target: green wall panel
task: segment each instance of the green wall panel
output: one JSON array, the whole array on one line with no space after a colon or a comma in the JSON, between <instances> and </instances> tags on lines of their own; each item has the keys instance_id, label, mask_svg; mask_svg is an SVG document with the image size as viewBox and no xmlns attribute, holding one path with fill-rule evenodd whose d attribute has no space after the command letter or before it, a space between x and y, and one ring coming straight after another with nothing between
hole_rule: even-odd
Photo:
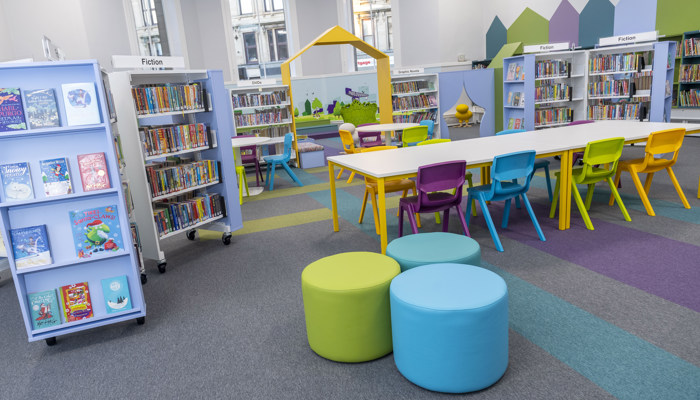
<instances>
[{"instance_id":1,"label":"green wall panel","mask_svg":"<svg viewBox=\"0 0 700 400\"><path fill-rule=\"evenodd\" d=\"M599 38L613 36L614 28L614 7L609 0L590 0L580 14L579 23L579 46L586 48L591 48L598 43Z\"/></svg>"},{"instance_id":2,"label":"green wall panel","mask_svg":"<svg viewBox=\"0 0 700 400\"><path fill-rule=\"evenodd\" d=\"M545 43L549 43L549 21L529 8L526 8L510 27L507 29L507 37L508 43L517 42L521 42L525 45L529 45Z\"/></svg>"},{"instance_id":3,"label":"green wall panel","mask_svg":"<svg viewBox=\"0 0 700 400\"><path fill-rule=\"evenodd\" d=\"M656 19L656 30L658 30L660 35L677 35L687 31L694 31L700 29L700 0L657 0Z\"/></svg>"},{"instance_id":4,"label":"green wall panel","mask_svg":"<svg viewBox=\"0 0 700 400\"><path fill-rule=\"evenodd\" d=\"M493 21L486 34L486 58L490 59L494 58L501 48L501 47L507 43L507 31L500 19L496 16Z\"/></svg>"}]
</instances>

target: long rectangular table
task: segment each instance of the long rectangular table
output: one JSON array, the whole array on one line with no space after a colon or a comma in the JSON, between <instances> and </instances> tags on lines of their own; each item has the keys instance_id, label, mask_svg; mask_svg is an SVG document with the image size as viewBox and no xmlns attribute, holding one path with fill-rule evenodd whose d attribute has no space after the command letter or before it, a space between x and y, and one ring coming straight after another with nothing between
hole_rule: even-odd
<instances>
[{"instance_id":1,"label":"long rectangular table","mask_svg":"<svg viewBox=\"0 0 700 400\"><path fill-rule=\"evenodd\" d=\"M624 137L626 143L631 143L645 141L650 133L661 130L677 128L685 128L688 134L700 132L700 124L627 121L598 121L592 124L574 125L506 135L485 137L424 146L409 147L391 150L328 157L328 163L332 204L334 231L339 231L334 169L337 166L358 174L371 177L377 180L379 218L380 222L381 251L385 255L387 243L385 179L407 178L416 176L418 168L423 165L454 160L465 160L469 168L481 167L481 184L490 182L490 166L495 155L526 150L535 150L538 158L560 155L562 168L560 175L559 229L564 230L570 228L572 155L576 151L584 151L587 142L614 137Z\"/></svg>"}]
</instances>

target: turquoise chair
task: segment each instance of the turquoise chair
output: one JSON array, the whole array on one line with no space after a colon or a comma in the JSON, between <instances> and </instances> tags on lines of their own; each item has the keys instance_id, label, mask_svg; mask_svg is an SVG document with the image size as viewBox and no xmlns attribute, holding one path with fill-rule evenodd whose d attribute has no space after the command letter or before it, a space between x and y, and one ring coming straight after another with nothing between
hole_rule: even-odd
<instances>
[{"instance_id":1,"label":"turquoise chair","mask_svg":"<svg viewBox=\"0 0 700 400\"><path fill-rule=\"evenodd\" d=\"M472 199L478 200L491 235L498 251L503 252L503 248L488 210L486 202L491 201L505 201L502 224L502 228L507 228L511 199L521 196L541 241L546 240L526 195L532 178L536 152L532 150L510 153L496 156L491 167L492 183L468 188L467 209L467 226L471 218ZM525 178L522 185L517 183L517 178Z\"/></svg>"},{"instance_id":2,"label":"turquoise chair","mask_svg":"<svg viewBox=\"0 0 700 400\"><path fill-rule=\"evenodd\" d=\"M284 137L284 150L283 154L279 155L264 156L263 159L267 164L267 177L269 184L269 189L271 192L274 188L275 167L279 164L283 167L293 181L297 183L300 186L304 186L303 185L287 164L291 158L291 154L293 137L293 133L287 133Z\"/></svg>"},{"instance_id":3,"label":"turquoise chair","mask_svg":"<svg viewBox=\"0 0 700 400\"><path fill-rule=\"evenodd\" d=\"M539 169L544 169L547 187L550 204L552 202L553 198L550 175L549 169L550 161L542 159L536 160L535 159L534 168L533 172ZM496 133L496 135L502 135L515 133L526 132L526 130L522 129L508 129ZM516 198L516 203L519 209L519 202Z\"/></svg>"},{"instance_id":4,"label":"turquoise chair","mask_svg":"<svg viewBox=\"0 0 700 400\"><path fill-rule=\"evenodd\" d=\"M430 120L421 120L419 123L419 125L427 126L428 128L428 139L432 139L433 137L434 125L434 121Z\"/></svg>"}]
</instances>

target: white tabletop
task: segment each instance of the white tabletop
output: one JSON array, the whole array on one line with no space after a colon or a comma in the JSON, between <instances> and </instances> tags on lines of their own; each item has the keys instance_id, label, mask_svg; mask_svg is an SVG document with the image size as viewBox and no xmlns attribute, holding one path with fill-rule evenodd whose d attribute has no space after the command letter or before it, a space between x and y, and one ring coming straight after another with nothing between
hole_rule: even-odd
<instances>
[{"instance_id":1,"label":"white tabletop","mask_svg":"<svg viewBox=\"0 0 700 400\"><path fill-rule=\"evenodd\" d=\"M391 123L389 124L380 124L361 126L355 128L355 132L368 132L387 131L391 131L402 130L407 128L414 127L420 125L417 123Z\"/></svg>"},{"instance_id":2,"label":"white tabletop","mask_svg":"<svg viewBox=\"0 0 700 400\"><path fill-rule=\"evenodd\" d=\"M270 141L270 138L266 137L231 137L232 147L241 147L255 145L259 145L264 143Z\"/></svg>"},{"instance_id":3,"label":"white tabletop","mask_svg":"<svg viewBox=\"0 0 700 400\"><path fill-rule=\"evenodd\" d=\"M553 153L573 149L584 148L587 142L614 137L624 137L626 141L646 138L652 132L666 129L683 128L689 131L700 131L700 124L647 122L631 121L598 121L594 123L560 127L499 136L494 136L422 146L409 147L389 150L328 157L328 161L354 170L362 174L379 178L417 173L418 166L454 160L465 160L468 165L473 165L491 162L496 155L525 150L534 150L539 154ZM376 124L373 129L378 130Z\"/></svg>"}]
</instances>

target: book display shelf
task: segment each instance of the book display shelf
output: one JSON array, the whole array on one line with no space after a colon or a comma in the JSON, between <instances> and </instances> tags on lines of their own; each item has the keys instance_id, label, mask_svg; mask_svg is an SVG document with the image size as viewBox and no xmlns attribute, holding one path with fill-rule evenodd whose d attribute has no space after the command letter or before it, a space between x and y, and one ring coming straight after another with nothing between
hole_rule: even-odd
<instances>
[{"instance_id":1,"label":"book display shelf","mask_svg":"<svg viewBox=\"0 0 700 400\"><path fill-rule=\"evenodd\" d=\"M679 50L681 57L678 78L678 95L676 104L679 108L688 109L696 109L700 108L700 31L684 32Z\"/></svg>"},{"instance_id":2,"label":"book display shelf","mask_svg":"<svg viewBox=\"0 0 700 400\"><path fill-rule=\"evenodd\" d=\"M130 236L128 214L122 189L99 66L95 61L8 64L0 65L0 88L18 89L24 101L23 111L11 115L26 118L27 123L6 124L8 113L0 117L0 155L3 184L0 193L0 226L29 341L45 340L50 345L55 344L57 336L133 319L140 324L145 322L146 307L141 286L137 257L133 247L128 245ZM40 89L49 96L31 99ZM4 99L5 105L14 106L11 96ZM16 97L14 104L18 110L22 102Z\"/></svg>"},{"instance_id":3,"label":"book display shelf","mask_svg":"<svg viewBox=\"0 0 700 400\"><path fill-rule=\"evenodd\" d=\"M519 129L534 130L535 126L534 114L535 110L534 98L535 90L535 55L523 55L513 57L505 58L503 62L503 125L504 129Z\"/></svg>"},{"instance_id":4,"label":"book display shelf","mask_svg":"<svg viewBox=\"0 0 700 400\"><path fill-rule=\"evenodd\" d=\"M160 246L161 240L183 233L190 240L195 240L197 228L221 232L224 245L231 244L231 232L241 228L242 222L232 149L229 144L233 125L221 71L193 70L157 70L149 71L114 72L108 75L112 92L130 191L135 205L134 214L144 258L157 261L159 273L166 272L166 257Z\"/></svg>"},{"instance_id":5,"label":"book display shelf","mask_svg":"<svg viewBox=\"0 0 700 400\"><path fill-rule=\"evenodd\" d=\"M440 138L439 125L439 117L438 74L418 74L414 75L397 75L391 77L393 114L393 123L418 123L423 120L433 120L434 124L433 138Z\"/></svg>"}]
</instances>

